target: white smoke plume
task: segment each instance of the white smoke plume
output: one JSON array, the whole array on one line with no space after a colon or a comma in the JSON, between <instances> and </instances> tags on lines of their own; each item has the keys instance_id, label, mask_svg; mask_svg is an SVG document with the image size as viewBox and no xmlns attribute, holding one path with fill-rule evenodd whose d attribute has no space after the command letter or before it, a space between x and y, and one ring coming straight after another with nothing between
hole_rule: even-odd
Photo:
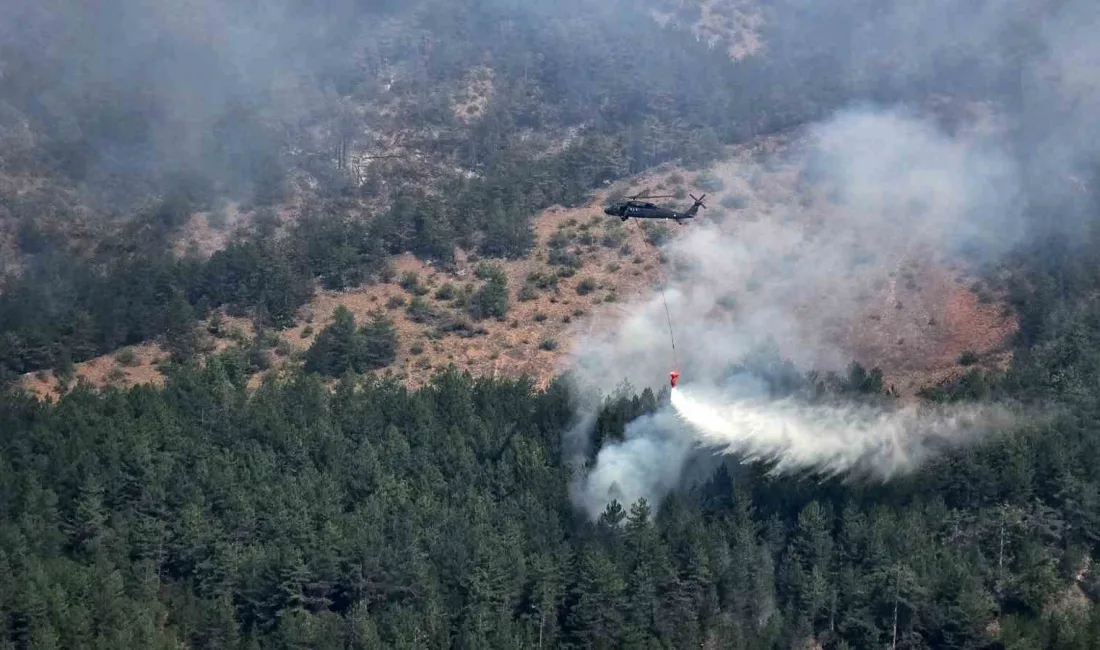
<instances>
[{"instance_id":1,"label":"white smoke plume","mask_svg":"<svg viewBox=\"0 0 1100 650\"><path fill-rule=\"evenodd\" d=\"M893 289L872 286L904 273L911 262L940 264L994 258L1016 242L1022 233L1018 168L1009 152L997 144L996 122L978 118L952 133L911 111L863 107L846 111L807 129L791 144L763 156L746 153L714 169L726 188L708 201L713 206L724 194L737 196L745 207L718 217L706 215L663 247L669 262L653 272L667 274L665 293L677 347L672 353L667 316L655 275L654 293L643 301L625 306L615 322L597 324L582 336L567 361L582 395L609 395L623 379L659 390L676 364L691 392L676 391L675 407L627 424L624 442L605 444L574 490L575 503L595 518L612 499L627 504L644 497L653 505L683 482L686 465L700 447L775 462L777 470L811 469L827 473L856 472L883 479L914 468L946 443L967 441L992 422L1003 424L1010 419L974 409L935 414L912 409L886 413L849 405L813 407L717 388L729 380L731 368L762 346L772 344L799 370L842 371L855 355L850 342L868 313L897 310ZM566 439L578 459L586 451L596 403ZM925 328L940 296L906 306L908 321ZM916 348L906 352L917 359L927 352Z\"/></svg>"},{"instance_id":2,"label":"white smoke plume","mask_svg":"<svg viewBox=\"0 0 1100 650\"><path fill-rule=\"evenodd\" d=\"M1060 218L1031 226L1073 234L1087 225L1097 190L1089 184L1100 143L1095 116L1100 100L1099 4L1085 1L980 0L976 3L937 0L927 7L897 3L873 16L856 3L811 6L815 18L783 37L782 42L845 58L852 87L871 79L886 86L918 88L920 78L937 78L947 97L947 127L910 110L865 108L845 111L806 129L794 147L763 144L715 169L726 189L707 198L709 205L731 203L739 206L724 218L707 215L662 249L669 258L667 298L678 346L672 354L660 293L626 308L619 322L599 325L580 339L568 363L582 395L596 395L566 440L578 458L586 449L599 398L625 377L639 386L663 387L674 364L682 373L682 387L673 393L673 407L628 423L622 443L603 444L591 469L573 486L575 503L595 519L613 498L624 504L645 497L655 508L662 497L682 484L699 449L773 462L776 472L857 473L882 480L913 470L946 447L969 442L1019 421L1006 409L967 405L939 411L913 405L893 411L849 404L809 405L726 384L730 367L770 341L800 370L839 370L852 359L887 358L902 364L930 356L930 350L910 342L935 340L923 324L936 320L932 289L920 293L914 304L901 305L894 290L918 258L954 274L975 262L994 261L1025 237L1022 216L1026 206ZM892 313L895 308L906 314L878 337L870 354L851 345L863 319ZM1006 105L960 99L982 97L991 86L1017 84ZM834 50L833 33L850 34ZM1021 56L1023 74L1010 71Z\"/></svg>"}]
</instances>

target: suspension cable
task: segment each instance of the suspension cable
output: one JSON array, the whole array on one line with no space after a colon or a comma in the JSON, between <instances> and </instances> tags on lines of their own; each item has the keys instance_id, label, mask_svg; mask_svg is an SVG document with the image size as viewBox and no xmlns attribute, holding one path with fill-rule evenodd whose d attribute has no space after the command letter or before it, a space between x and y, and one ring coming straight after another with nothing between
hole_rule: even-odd
<instances>
[{"instance_id":1,"label":"suspension cable","mask_svg":"<svg viewBox=\"0 0 1100 650\"><path fill-rule=\"evenodd\" d=\"M673 363L674 368L678 368L678 362L672 323L670 311L667 304L667 300L665 290L665 278L659 267L658 270L658 277L663 304L666 312L666 316L672 351ZM636 220L639 232L641 232L643 241L653 249L658 254L658 267L661 265L661 253L659 249L649 241L643 228L641 223Z\"/></svg>"}]
</instances>

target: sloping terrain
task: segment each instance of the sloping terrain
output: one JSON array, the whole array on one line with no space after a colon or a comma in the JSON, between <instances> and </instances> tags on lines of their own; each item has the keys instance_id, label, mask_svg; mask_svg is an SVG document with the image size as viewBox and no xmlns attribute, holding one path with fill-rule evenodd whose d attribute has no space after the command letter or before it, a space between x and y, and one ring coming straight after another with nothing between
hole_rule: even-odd
<instances>
[{"instance_id":1,"label":"sloping terrain","mask_svg":"<svg viewBox=\"0 0 1100 650\"><path fill-rule=\"evenodd\" d=\"M648 295L673 269L647 240L647 232L679 238L705 223L715 224L762 251L775 246L774 255L784 259L813 254L812 238L787 236L783 228L812 232L829 218L828 207L800 190L796 164L759 164L791 144L775 137L731 150L729 158L709 169L695 172L667 166L594 193L588 205L568 209L557 207L542 212L535 221L536 246L528 258L514 261L482 260L460 249L450 271L405 254L395 259L391 281L339 291L318 291L295 326L278 332L267 353L273 370L298 360L340 304L348 308L362 324L379 310L392 319L400 337L397 358L386 370L413 386L421 385L436 371L451 364L473 373L508 376L529 375L542 385L561 370L559 358L580 335L615 322L624 303ZM718 307L735 314L758 303L780 304L797 315L803 330L816 331L846 359L882 369L887 382L906 395L978 365L991 370L1002 368L1008 359L1005 344L1016 323L1000 297L974 284L964 268L920 247L854 264L845 277L809 284L796 291L771 291L766 269L744 268L748 286L733 293L737 303ZM606 200L644 190L682 195L710 192L698 223L682 226L618 221L601 213ZM132 367L107 356L77 365L74 375L96 384L159 381L154 360L166 355L152 346L141 346ZM507 276L509 303L505 318L471 319L461 300L482 282L475 275L481 262L499 265ZM250 343L250 323L223 318L211 348ZM52 391L56 383L48 372L25 376L23 384L41 396ZM837 292L832 301L851 307L823 309L822 290ZM209 251L213 235L199 237ZM672 199L671 204L681 206L691 199ZM793 214L785 208L806 204Z\"/></svg>"},{"instance_id":2,"label":"sloping terrain","mask_svg":"<svg viewBox=\"0 0 1100 650\"><path fill-rule=\"evenodd\" d=\"M661 25L672 24L687 28L699 39L712 48L724 47L732 60L740 60L760 53L764 46L760 32L763 21L761 10L756 0L675 0L661 3L659 8L652 10L653 17Z\"/></svg>"}]
</instances>

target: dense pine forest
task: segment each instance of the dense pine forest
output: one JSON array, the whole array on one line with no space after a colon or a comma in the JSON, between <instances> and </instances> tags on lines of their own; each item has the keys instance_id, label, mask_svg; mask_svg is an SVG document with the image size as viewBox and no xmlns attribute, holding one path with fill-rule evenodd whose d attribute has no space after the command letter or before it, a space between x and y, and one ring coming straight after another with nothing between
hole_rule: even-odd
<instances>
[{"instance_id":1,"label":"dense pine forest","mask_svg":"<svg viewBox=\"0 0 1100 650\"><path fill-rule=\"evenodd\" d=\"M12 12L33 29L0 26L0 302L0 648L1100 648L1100 347L1100 155L1095 130L1057 134L1081 126L1079 104L1059 112L1036 97L1032 67L1043 31L1016 14L992 29L990 17L1012 2L978 2L932 49L911 33L895 40L888 29L909 16L894 3L760 2L762 53L739 59L650 14L665 11L687 24L724 3L524 2L503 0L302 3L197 2L194 15L144 13L141 3L119 0L117 22L70 2L13 2ZM1007 256L984 269L1020 322L1007 372L971 372L922 392L930 402L1007 400L1040 408L1047 417L938 457L914 474L885 484L769 474L769 465L726 457L716 471L656 502L612 503L595 522L574 506L570 491L604 444L623 440L628 422L667 407L669 392L630 386L604 397L579 465L565 447L582 399L567 373L543 390L528 380L478 377L448 369L416 391L372 372L391 361L398 332L382 313L360 323L341 308L299 364L251 389L249 380L265 368L263 333L288 326L316 291L394 281L391 256L407 251L446 267L458 246L488 258L521 258L533 248L532 218L547 206L580 204L592 189L669 161L695 169L719 157L723 147L810 123L851 102L916 102L937 94L995 101L1026 125L1007 135L1027 166L1021 184L1029 235ZM36 401L14 382L23 373L55 369L153 339L171 351L164 386L73 387L55 401ZM755 375L778 395L892 402L897 398L874 371L853 363L847 376L823 378L771 353L730 370ZM229 200L240 205L249 228L210 256L174 251L175 236L193 212L219 212ZM261 333L247 345L217 352L202 347L199 322L219 310L251 319ZM466 123L447 103L477 65L493 69L494 92L475 122ZM509 290L487 266L467 304L473 318L504 317ZM405 156L353 172L348 150L378 153L365 133L401 131ZM1056 188L1069 140L1081 192ZM888 66L899 53L913 55L909 66Z\"/></svg>"},{"instance_id":2,"label":"dense pine forest","mask_svg":"<svg viewBox=\"0 0 1100 650\"><path fill-rule=\"evenodd\" d=\"M763 468L728 463L702 485L657 503L613 504L595 524L572 509L561 438L575 412L567 382L537 393L526 383L442 373L431 387L412 392L392 382L345 374L333 392L306 372L248 391L245 353L229 352L203 364L181 363L164 388L75 389L51 405L12 393L0 400L3 590L6 647L503 647L792 647L812 637L828 647L1096 647L1100 634L1100 584L1091 563L1100 533L1096 382L1100 380L1095 266L1069 254L1055 267L1027 269L1039 287L1018 295L1028 321L1012 370L1000 380L978 377L940 390L938 399L958 399L994 392L1063 405L1057 419L941 459L910 479L879 488L767 477ZM646 393L608 396L595 439L613 440L623 435L623 423L657 407L668 396ZM834 389L860 393L880 389L860 375ZM1062 296L1056 277L1076 275Z\"/></svg>"}]
</instances>

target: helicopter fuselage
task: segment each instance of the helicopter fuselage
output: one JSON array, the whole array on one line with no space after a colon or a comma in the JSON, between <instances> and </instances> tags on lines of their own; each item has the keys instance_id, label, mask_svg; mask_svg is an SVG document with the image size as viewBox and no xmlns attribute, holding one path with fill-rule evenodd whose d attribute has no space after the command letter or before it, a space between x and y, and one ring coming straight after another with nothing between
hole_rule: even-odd
<instances>
[{"instance_id":1,"label":"helicopter fuselage","mask_svg":"<svg viewBox=\"0 0 1100 650\"><path fill-rule=\"evenodd\" d=\"M623 222L630 218L651 219L669 219L679 221L694 218L692 215L665 208L659 207L651 203L627 202L629 203L619 203L605 208L604 213L610 216L618 216Z\"/></svg>"}]
</instances>

